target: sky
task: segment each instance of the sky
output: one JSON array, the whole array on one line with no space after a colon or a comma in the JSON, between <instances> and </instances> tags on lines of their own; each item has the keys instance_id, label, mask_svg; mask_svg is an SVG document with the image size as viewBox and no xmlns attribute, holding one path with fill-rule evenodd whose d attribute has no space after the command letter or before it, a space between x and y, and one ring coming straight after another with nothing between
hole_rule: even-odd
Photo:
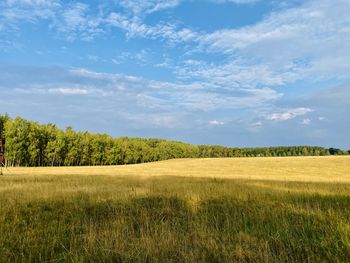
<instances>
[{"instance_id":1,"label":"sky","mask_svg":"<svg viewBox=\"0 0 350 263\"><path fill-rule=\"evenodd\" d=\"M124 136L161 138L199 144L216 144L235 147L244 147L290 145L313 145L350 149L350 0L132 0L70 1L56 0L0 0L0 113L7 113L12 117L19 116L42 123L54 123L63 128L70 126L78 130L106 133L114 137Z\"/></svg>"}]
</instances>

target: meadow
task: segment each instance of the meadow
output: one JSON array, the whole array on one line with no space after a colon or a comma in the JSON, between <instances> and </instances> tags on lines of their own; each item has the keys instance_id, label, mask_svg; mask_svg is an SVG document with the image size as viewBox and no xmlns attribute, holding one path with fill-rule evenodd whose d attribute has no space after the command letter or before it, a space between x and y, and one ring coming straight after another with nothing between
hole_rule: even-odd
<instances>
[{"instance_id":1,"label":"meadow","mask_svg":"<svg viewBox=\"0 0 350 263\"><path fill-rule=\"evenodd\" d=\"M328 156L321 157L181 159L134 165L115 166L22 168L9 168L0 179L0 262L350 262L350 156Z\"/></svg>"}]
</instances>

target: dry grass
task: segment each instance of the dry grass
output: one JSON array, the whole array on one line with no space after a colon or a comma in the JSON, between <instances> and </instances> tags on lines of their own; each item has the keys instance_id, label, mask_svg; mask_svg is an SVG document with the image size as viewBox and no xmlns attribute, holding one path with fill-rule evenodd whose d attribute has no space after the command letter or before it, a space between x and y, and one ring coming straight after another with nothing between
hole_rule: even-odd
<instances>
[{"instance_id":1,"label":"dry grass","mask_svg":"<svg viewBox=\"0 0 350 263\"><path fill-rule=\"evenodd\" d=\"M107 175L130 176L140 176L144 177L165 176L203 177L214 178L241 179L266 180L293 181L314 182L350 182L350 156L328 156L324 157L303 157L239 158L195 159L178 159L149 163L132 165L116 166L73 167L54 167L32 168L10 168L4 171L5 174L25 175Z\"/></svg>"},{"instance_id":2,"label":"dry grass","mask_svg":"<svg viewBox=\"0 0 350 263\"><path fill-rule=\"evenodd\" d=\"M288 158L195 159L173 160L154 163L113 167L12 168L11 173L0 177L0 262L350 262L350 157L296 157Z\"/></svg>"}]
</instances>

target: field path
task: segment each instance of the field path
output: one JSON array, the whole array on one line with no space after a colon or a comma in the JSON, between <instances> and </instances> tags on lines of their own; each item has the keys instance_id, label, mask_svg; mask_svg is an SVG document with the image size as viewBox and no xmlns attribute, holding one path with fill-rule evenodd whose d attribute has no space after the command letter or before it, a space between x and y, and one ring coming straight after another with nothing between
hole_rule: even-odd
<instances>
[{"instance_id":1,"label":"field path","mask_svg":"<svg viewBox=\"0 0 350 263\"><path fill-rule=\"evenodd\" d=\"M298 181L323 182L350 182L350 156L327 156L325 157L298 157L242 158L178 159L149 163L131 165L113 166L70 167L39 167L31 168L17 167L4 170L4 174L13 175L98 175L139 176L143 177L162 176L177 176L244 179L265 180Z\"/></svg>"}]
</instances>

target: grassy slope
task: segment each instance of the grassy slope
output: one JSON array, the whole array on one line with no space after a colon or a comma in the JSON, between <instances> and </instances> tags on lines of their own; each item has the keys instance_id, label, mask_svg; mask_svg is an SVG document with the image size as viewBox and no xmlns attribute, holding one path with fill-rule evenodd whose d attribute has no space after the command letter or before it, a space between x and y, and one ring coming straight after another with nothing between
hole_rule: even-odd
<instances>
[{"instance_id":1,"label":"grassy slope","mask_svg":"<svg viewBox=\"0 0 350 263\"><path fill-rule=\"evenodd\" d=\"M350 157L330 157L316 158L299 158L206 159L198 160L175 160L156 163L118 167L31 169L12 169L12 175L0 176L0 262L16 261L33 262L53 261L90 262L265 262L348 262L350 258ZM61 174L61 176L49 176L45 174ZM218 178L198 178L202 176Z\"/></svg>"}]
</instances>

